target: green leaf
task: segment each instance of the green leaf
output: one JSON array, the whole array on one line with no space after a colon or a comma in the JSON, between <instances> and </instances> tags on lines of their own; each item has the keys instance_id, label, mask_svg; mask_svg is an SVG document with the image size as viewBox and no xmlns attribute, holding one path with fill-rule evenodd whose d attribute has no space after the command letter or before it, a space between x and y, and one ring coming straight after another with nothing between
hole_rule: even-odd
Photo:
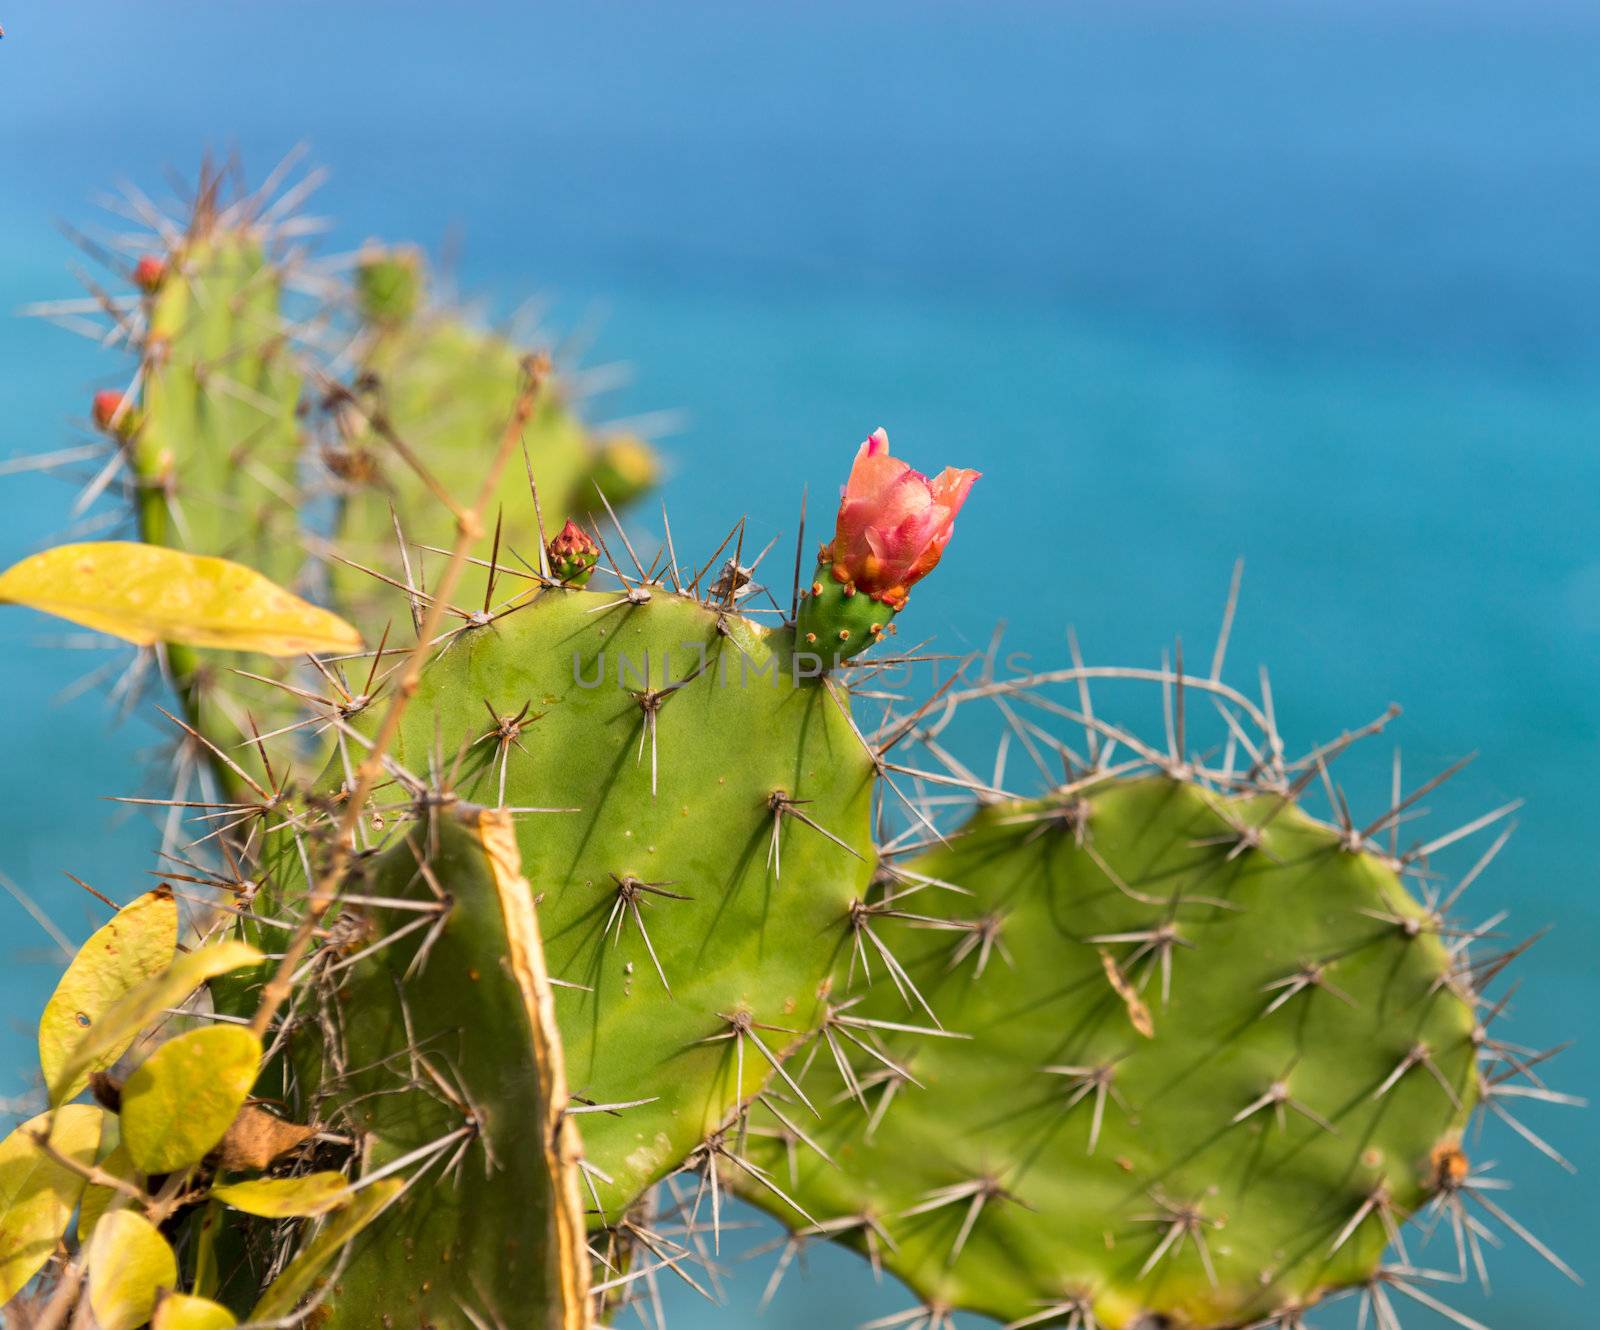
<instances>
[{"instance_id":1,"label":"green leaf","mask_svg":"<svg viewBox=\"0 0 1600 1330\"><path fill-rule=\"evenodd\" d=\"M147 1219L129 1209L113 1209L104 1214L95 1227L88 1254L88 1278L89 1300L100 1330L133 1330L149 1321L160 1293L174 1287L178 1278L174 1252L156 1228Z\"/></svg>"},{"instance_id":2,"label":"green leaf","mask_svg":"<svg viewBox=\"0 0 1600 1330\"><path fill-rule=\"evenodd\" d=\"M0 601L25 605L144 646L161 641L282 656L360 650L359 632L340 617L300 599L244 564L138 542L93 542L56 547L30 557L0 574Z\"/></svg>"},{"instance_id":3,"label":"green leaf","mask_svg":"<svg viewBox=\"0 0 1600 1330\"><path fill-rule=\"evenodd\" d=\"M91 1182L84 1188L78 1212L76 1231L80 1244L89 1240L99 1219L111 1206L119 1194L116 1189ZM134 1163L125 1145L118 1143L99 1160L99 1168L105 1173L142 1187L145 1179ZM113 1136L117 1125L116 1118L107 1116L104 1136ZM70 1105L57 1112L82 1106Z\"/></svg>"},{"instance_id":4,"label":"green leaf","mask_svg":"<svg viewBox=\"0 0 1600 1330\"><path fill-rule=\"evenodd\" d=\"M337 1172L325 1171L297 1177L251 1180L214 1187L211 1194L215 1198L236 1209L255 1216L274 1219L320 1215L345 1204L352 1198L347 1177Z\"/></svg>"},{"instance_id":5,"label":"green leaf","mask_svg":"<svg viewBox=\"0 0 1600 1330\"><path fill-rule=\"evenodd\" d=\"M120 1117L123 1142L135 1163L147 1174L163 1174L196 1164L221 1141L249 1094L258 1073L262 1050L259 1039L248 1029L230 1024L219 1024L187 1032L160 1046L128 1079L122 1090Z\"/></svg>"},{"instance_id":6,"label":"green leaf","mask_svg":"<svg viewBox=\"0 0 1600 1330\"><path fill-rule=\"evenodd\" d=\"M239 1323L228 1309L208 1299L179 1293L171 1293L162 1299L156 1311L151 1330L228 1330Z\"/></svg>"},{"instance_id":7,"label":"green leaf","mask_svg":"<svg viewBox=\"0 0 1600 1330\"><path fill-rule=\"evenodd\" d=\"M388 1178L375 1183L357 1193L349 1205L330 1218L317 1236L310 1241L266 1290L250 1314L250 1321L271 1321L290 1315L306 1295L312 1291L321 1273L339 1254L343 1247L369 1224L398 1196L405 1184L401 1178Z\"/></svg>"},{"instance_id":8,"label":"green leaf","mask_svg":"<svg viewBox=\"0 0 1600 1330\"><path fill-rule=\"evenodd\" d=\"M232 939L179 957L167 970L136 985L102 1013L49 1080L52 1103L59 1104L76 1093L86 1072L103 1064L109 1054L114 1060L141 1030L169 1008L179 1004L200 985L224 973L260 963L264 958L256 948Z\"/></svg>"},{"instance_id":9,"label":"green leaf","mask_svg":"<svg viewBox=\"0 0 1600 1330\"><path fill-rule=\"evenodd\" d=\"M162 971L172 960L177 944L178 907L170 891L163 888L138 897L92 935L69 964L45 1008L38 1028L40 1061L46 1084L55 1084L65 1060L104 1011L139 983ZM124 1052L125 1045L108 1049L88 1070L103 1070ZM61 1098L72 1098L85 1087L87 1072L66 1088Z\"/></svg>"},{"instance_id":10,"label":"green leaf","mask_svg":"<svg viewBox=\"0 0 1600 1330\"><path fill-rule=\"evenodd\" d=\"M53 1113L40 1114L17 1128L0 1143L0 1305L6 1302L43 1267L66 1229L84 1187L84 1178L46 1156L33 1137L48 1130L50 1143L64 1155L87 1166L93 1162L98 1148L105 1114L97 1105L70 1105Z\"/></svg>"}]
</instances>

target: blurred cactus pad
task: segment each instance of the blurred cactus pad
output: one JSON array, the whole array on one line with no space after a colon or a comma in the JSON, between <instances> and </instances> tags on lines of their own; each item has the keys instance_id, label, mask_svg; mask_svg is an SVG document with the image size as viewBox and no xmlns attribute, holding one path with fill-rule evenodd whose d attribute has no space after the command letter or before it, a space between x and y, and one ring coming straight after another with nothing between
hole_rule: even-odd
<instances>
[{"instance_id":1,"label":"blurred cactus pad","mask_svg":"<svg viewBox=\"0 0 1600 1330\"><path fill-rule=\"evenodd\" d=\"M1566 1163L1521 1116L1524 1105L1577 1103L1545 1080L1549 1053L1505 1040L1509 968L1528 945L1461 912L1508 837L1513 804L1424 831L1423 803L1457 768L1413 777L1395 756L1389 797L1358 814L1341 781L1350 753L1395 728L1399 707L1298 750L1280 733L1267 674L1247 692L1226 671L1237 575L1204 674L1173 653L1151 665L1085 665L1008 673L998 644L965 660L895 644L937 585L977 471L917 472L877 429L856 449L837 511L800 516L789 547L748 530L734 493L724 531L648 530L623 512L659 472L648 443L582 423L570 368L436 297L419 251L375 244L321 258L299 209L316 181L289 162L254 192L209 169L179 210L127 194L152 235L96 249L114 270L83 299L39 308L132 353L95 401L79 513L109 511L127 539L61 545L0 574L0 600L55 613L133 644L115 700L171 705L172 755L156 795L132 795L164 828L157 887L107 907L39 1013L37 1089L0 1145L0 1290L7 1329L200 1330L238 1325L454 1330L662 1325L667 1283L718 1297L740 1199L781 1223L765 1295L790 1296L786 1273L811 1243L841 1243L903 1282L907 1305L875 1330L940 1330L964 1312L1015 1328L1199 1330L1397 1325L1403 1308L1477 1327L1447 1302L1451 1285L1487 1278L1486 1248L1516 1239L1572 1275L1478 1157L1480 1131ZM818 482L838 479L851 454L830 445Z\"/></svg>"}]
</instances>

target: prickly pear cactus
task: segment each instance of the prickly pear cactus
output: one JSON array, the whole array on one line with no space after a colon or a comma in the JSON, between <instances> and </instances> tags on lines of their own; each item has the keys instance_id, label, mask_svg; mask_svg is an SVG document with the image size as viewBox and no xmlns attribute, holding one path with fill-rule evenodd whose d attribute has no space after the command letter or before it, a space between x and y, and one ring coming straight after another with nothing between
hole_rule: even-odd
<instances>
[{"instance_id":1,"label":"prickly pear cactus","mask_svg":"<svg viewBox=\"0 0 1600 1330\"><path fill-rule=\"evenodd\" d=\"M1492 1115L1559 1160L1512 1112L1518 1099L1570 1102L1539 1079L1543 1054L1499 1040L1488 986L1522 948L1484 957L1487 934L1449 916L1505 837L1448 889L1437 856L1508 810L1400 852L1397 831L1435 780L1359 828L1328 768L1369 726L1288 762L1270 708L1219 682L1226 629L1211 674L1081 667L1018 679L946 682L918 706L880 676L911 661L861 660L940 558L978 473L950 467L932 481L891 456L882 430L862 444L812 578L786 614L743 562L743 523L692 576L668 539L647 568L619 526L616 545L576 521L592 488L617 501L649 477L646 453L589 439L536 358L427 304L420 259L371 250L337 289L281 251L283 200L220 200L209 174L187 227L160 226L167 249L133 268L137 296L104 307L140 354L136 393L102 393L93 415L130 483L148 547L60 548L0 575L0 595L145 643L166 642L190 712L184 743L203 746L231 801L159 800L196 830L167 885L115 913L72 962L40 1020L41 1110L0 1143L0 1292L34 1322L177 1330L247 1324L575 1330L656 1301L655 1272L714 1266L727 1189L750 1195L792 1228L782 1261L817 1237L852 1243L913 1287L920 1304L877 1326L938 1330L960 1309L1073 1330L1303 1328L1308 1310L1348 1291L1382 1330L1402 1295L1471 1327L1425 1287L1483 1271L1482 1248L1502 1227L1572 1273L1503 1207L1462 1150L1475 1116ZM310 781L232 755L258 721L188 650L221 642L279 658L319 644L310 686L249 670L295 716L278 727L327 766ZM339 491L336 592L367 634L238 566L178 551L232 554L289 581L331 551L306 514L300 400L311 381L333 432L317 449ZM314 365L318 330L283 322L283 290L306 279L359 319L351 382ZM1096 711L1091 678L1160 683L1169 727L1164 750ZM990 778L963 764L955 720L991 699L1008 727ZM1420 1212L1456 1240L1456 1272L1413 1262L1404 1223ZM1186 732L1185 693L1210 699L1226 730L1202 755ZM1006 787L1012 740L1047 777L1042 798ZM1049 731L1060 718L1084 727L1085 753Z\"/></svg>"}]
</instances>

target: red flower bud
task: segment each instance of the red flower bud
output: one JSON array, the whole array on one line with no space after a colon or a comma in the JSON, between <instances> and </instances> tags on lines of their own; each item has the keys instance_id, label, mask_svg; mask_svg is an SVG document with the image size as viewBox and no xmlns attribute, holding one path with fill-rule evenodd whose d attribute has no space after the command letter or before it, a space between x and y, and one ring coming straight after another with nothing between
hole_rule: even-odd
<instances>
[{"instance_id":1,"label":"red flower bud","mask_svg":"<svg viewBox=\"0 0 1600 1330\"><path fill-rule=\"evenodd\" d=\"M163 259L154 255L144 255L138 260L133 273L133 283L146 293L153 293L159 288L166 274L166 265Z\"/></svg>"},{"instance_id":2,"label":"red flower bud","mask_svg":"<svg viewBox=\"0 0 1600 1330\"><path fill-rule=\"evenodd\" d=\"M95 394L92 403L91 415L95 425L103 431L125 434L131 427L134 409L131 403L124 405L126 400L121 392L113 390L102 390Z\"/></svg>"},{"instance_id":3,"label":"red flower bud","mask_svg":"<svg viewBox=\"0 0 1600 1330\"><path fill-rule=\"evenodd\" d=\"M569 518L563 528L548 544L547 549L552 578L566 585L581 587L587 583L598 560L599 549L596 543Z\"/></svg>"}]
</instances>

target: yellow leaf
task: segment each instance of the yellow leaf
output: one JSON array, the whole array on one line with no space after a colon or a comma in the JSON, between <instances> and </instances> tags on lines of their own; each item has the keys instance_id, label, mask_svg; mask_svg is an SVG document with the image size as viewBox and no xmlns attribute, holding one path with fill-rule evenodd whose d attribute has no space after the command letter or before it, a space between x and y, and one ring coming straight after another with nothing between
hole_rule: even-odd
<instances>
[{"instance_id":1,"label":"yellow leaf","mask_svg":"<svg viewBox=\"0 0 1600 1330\"><path fill-rule=\"evenodd\" d=\"M317 1235L299 1253L265 1291L250 1314L249 1321L271 1321L286 1318L315 1287L319 1277L348 1243L379 1215L404 1187L404 1181L397 1177L381 1180L358 1192L348 1206L331 1217Z\"/></svg>"},{"instance_id":2,"label":"yellow leaf","mask_svg":"<svg viewBox=\"0 0 1600 1330\"><path fill-rule=\"evenodd\" d=\"M352 1197L347 1179L338 1172L319 1172L297 1177L260 1179L213 1187L212 1196L230 1206L254 1216L273 1219L319 1215L346 1204Z\"/></svg>"},{"instance_id":3,"label":"yellow leaf","mask_svg":"<svg viewBox=\"0 0 1600 1330\"><path fill-rule=\"evenodd\" d=\"M264 959L259 951L245 943L229 940L179 957L166 971L141 982L110 1006L84 1035L49 1084L53 1103L62 1103L88 1070L100 1064L109 1050L125 1048L143 1028L170 1007L176 1006L200 985L221 974L259 963Z\"/></svg>"},{"instance_id":4,"label":"yellow leaf","mask_svg":"<svg viewBox=\"0 0 1600 1330\"><path fill-rule=\"evenodd\" d=\"M149 1321L161 1291L172 1289L178 1281L175 1254L157 1229L146 1218L130 1209L112 1209L100 1218L88 1248L88 1278L89 1300L100 1330L133 1330Z\"/></svg>"},{"instance_id":5,"label":"yellow leaf","mask_svg":"<svg viewBox=\"0 0 1600 1330\"><path fill-rule=\"evenodd\" d=\"M39 1054L46 1084L54 1084L67 1057L103 1012L140 982L165 969L175 955L179 911L170 891L164 889L144 894L123 909L89 938L68 966L44 1010L39 1027ZM88 1071L103 1070L124 1052L125 1046L110 1048ZM88 1076L84 1073L61 1097L70 1099L82 1090Z\"/></svg>"},{"instance_id":6,"label":"yellow leaf","mask_svg":"<svg viewBox=\"0 0 1600 1330\"><path fill-rule=\"evenodd\" d=\"M260 1041L249 1029L221 1023L191 1031L164 1043L132 1073L122 1088L120 1114L122 1140L134 1162L147 1174L165 1174L197 1163L220 1142L248 1096L256 1078L262 1053Z\"/></svg>"},{"instance_id":7,"label":"yellow leaf","mask_svg":"<svg viewBox=\"0 0 1600 1330\"><path fill-rule=\"evenodd\" d=\"M237 1320L228 1309L208 1299L177 1293L170 1293L160 1301L150 1330L228 1330L237 1325Z\"/></svg>"},{"instance_id":8,"label":"yellow leaf","mask_svg":"<svg viewBox=\"0 0 1600 1330\"><path fill-rule=\"evenodd\" d=\"M93 1162L99 1146L104 1112L94 1105L71 1105L32 1118L0 1142L0 1304L4 1304L44 1266L66 1229L85 1185L82 1176L47 1157L34 1138L48 1129L50 1144L64 1155L86 1166Z\"/></svg>"},{"instance_id":9,"label":"yellow leaf","mask_svg":"<svg viewBox=\"0 0 1600 1330\"><path fill-rule=\"evenodd\" d=\"M282 656L360 650L360 634L341 618L299 598L248 567L226 560L135 542L93 542L56 547L28 558L0 574L0 600L28 606L143 646L161 641Z\"/></svg>"}]
</instances>

